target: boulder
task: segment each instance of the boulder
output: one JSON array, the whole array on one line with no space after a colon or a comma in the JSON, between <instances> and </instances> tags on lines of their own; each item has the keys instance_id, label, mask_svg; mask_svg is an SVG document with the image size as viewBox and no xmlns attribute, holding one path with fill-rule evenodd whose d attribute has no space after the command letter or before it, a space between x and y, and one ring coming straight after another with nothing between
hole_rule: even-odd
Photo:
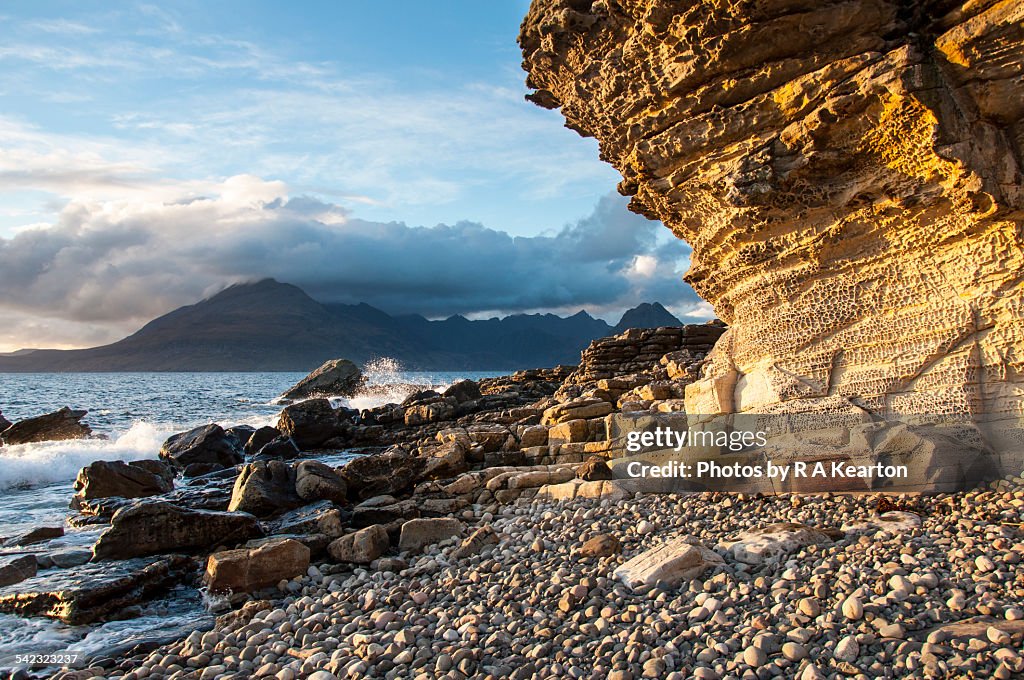
<instances>
[{"instance_id":1,"label":"boulder","mask_svg":"<svg viewBox=\"0 0 1024 680\"><path fill-rule=\"evenodd\" d=\"M402 524L398 547L402 551L417 553L422 551L425 547L458 535L462 532L464 526L461 521L451 518L420 518L410 520Z\"/></svg>"},{"instance_id":2,"label":"boulder","mask_svg":"<svg viewBox=\"0 0 1024 680\"><path fill-rule=\"evenodd\" d=\"M576 471L576 478L586 481L592 481L609 480L613 479L613 474L611 469L607 464L606 460L598 456L592 456L579 467Z\"/></svg>"},{"instance_id":3,"label":"boulder","mask_svg":"<svg viewBox=\"0 0 1024 680\"><path fill-rule=\"evenodd\" d=\"M290 436L298 447L302 450L316 449L330 440L349 436L353 428L352 420L357 415L356 411L342 407L336 409L332 407L329 399L311 399L287 406L280 414L277 428L284 436Z\"/></svg>"},{"instance_id":4,"label":"boulder","mask_svg":"<svg viewBox=\"0 0 1024 680\"><path fill-rule=\"evenodd\" d=\"M244 446L248 441L250 439L256 428L249 425L237 425L226 428L226 432L237 439L240 445Z\"/></svg>"},{"instance_id":5,"label":"boulder","mask_svg":"<svg viewBox=\"0 0 1024 680\"><path fill-rule=\"evenodd\" d=\"M409 499L384 505L359 505L354 508L351 520L352 525L356 527L367 527L375 524L388 525L394 522L418 518L421 514L421 501Z\"/></svg>"},{"instance_id":6,"label":"boulder","mask_svg":"<svg viewBox=\"0 0 1024 680\"><path fill-rule=\"evenodd\" d=\"M173 435L164 442L159 455L179 468L184 468L195 463L214 464L231 467L243 461L242 448L238 439L216 424L211 424Z\"/></svg>"},{"instance_id":7,"label":"boulder","mask_svg":"<svg viewBox=\"0 0 1024 680\"><path fill-rule=\"evenodd\" d=\"M126 607L146 602L151 596L177 583L191 578L196 565L192 559L178 554L164 557L132 559L113 563L89 564L36 576L18 584L0 589L0 612L22 616L43 616L57 619L72 625L84 625L114 614Z\"/></svg>"},{"instance_id":8,"label":"boulder","mask_svg":"<svg viewBox=\"0 0 1024 680\"><path fill-rule=\"evenodd\" d=\"M633 495L621 483L615 480L583 481L578 478L568 482L546 485L540 488L536 497L550 500L565 501L577 498L597 498L606 499L612 502L622 500Z\"/></svg>"},{"instance_id":9,"label":"boulder","mask_svg":"<svg viewBox=\"0 0 1024 680\"><path fill-rule=\"evenodd\" d=\"M687 537L679 537L643 552L631 559L615 570L613 576L632 588L655 585L661 583L670 586L678 586L681 582L691 580L700 576L707 569L724 564L724 560L717 553L698 543L694 543Z\"/></svg>"},{"instance_id":10,"label":"boulder","mask_svg":"<svg viewBox=\"0 0 1024 680\"><path fill-rule=\"evenodd\" d=\"M116 511L111 519L111 525L99 538L93 549L94 560L120 559L178 551L197 551L220 545L236 545L263 534L258 521L253 515L241 512L222 512L190 509L155 500L142 500Z\"/></svg>"},{"instance_id":11,"label":"boulder","mask_svg":"<svg viewBox=\"0 0 1024 680\"><path fill-rule=\"evenodd\" d=\"M609 534L600 534L589 539L582 545L578 554L582 557L605 557L621 553L622 548L621 543L617 537Z\"/></svg>"},{"instance_id":12,"label":"boulder","mask_svg":"<svg viewBox=\"0 0 1024 680\"><path fill-rule=\"evenodd\" d=\"M20 555L12 557L0 557L0 586L7 586L19 583L36 575L38 567L37 558L33 555Z\"/></svg>"},{"instance_id":13,"label":"boulder","mask_svg":"<svg viewBox=\"0 0 1024 680\"><path fill-rule=\"evenodd\" d=\"M363 385L364 380L360 370L353 362L345 359L333 359L326 362L281 395L281 399L296 401L313 397L352 396Z\"/></svg>"},{"instance_id":14,"label":"boulder","mask_svg":"<svg viewBox=\"0 0 1024 680\"><path fill-rule=\"evenodd\" d=\"M347 535L342 536L331 543L328 547L328 552L333 559L340 563L347 563L368 564L382 555L387 549L390 543L387 532L382 525L373 525Z\"/></svg>"},{"instance_id":15,"label":"boulder","mask_svg":"<svg viewBox=\"0 0 1024 680\"><path fill-rule=\"evenodd\" d=\"M267 444L281 435L280 431L276 427L266 426L262 426L254 431L245 443L243 448L244 454L250 456L254 455Z\"/></svg>"},{"instance_id":16,"label":"boulder","mask_svg":"<svg viewBox=\"0 0 1024 680\"><path fill-rule=\"evenodd\" d=\"M86 564L91 560L92 556L91 550L79 548L67 548L47 554L47 556L54 567L65 569Z\"/></svg>"},{"instance_id":17,"label":"boulder","mask_svg":"<svg viewBox=\"0 0 1024 680\"><path fill-rule=\"evenodd\" d=\"M299 456L300 450L291 437L284 435L280 435L263 446L254 456L254 460L291 460Z\"/></svg>"},{"instance_id":18,"label":"boulder","mask_svg":"<svg viewBox=\"0 0 1024 680\"><path fill-rule=\"evenodd\" d=\"M397 494L410 490L425 465L425 460L394 451L357 457L345 465L340 471L347 484L349 497L355 499L364 499L383 494Z\"/></svg>"},{"instance_id":19,"label":"boulder","mask_svg":"<svg viewBox=\"0 0 1024 680\"><path fill-rule=\"evenodd\" d=\"M921 517L915 513L902 511L891 511L882 513L875 517L843 523L840 530L847 534L856 536L863 535L871 535L884 531L893 533L906 534L921 526Z\"/></svg>"},{"instance_id":20,"label":"boulder","mask_svg":"<svg viewBox=\"0 0 1024 680\"><path fill-rule=\"evenodd\" d=\"M612 412L614 408L611 403L601 399L588 397L573 400L550 407L544 411L541 423L545 425L555 425L572 420L602 417Z\"/></svg>"},{"instance_id":21,"label":"boulder","mask_svg":"<svg viewBox=\"0 0 1024 680\"><path fill-rule=\"evenodd\" d=\"M477 529L469 536L465 539L457 549L452 552L451 559L462 559L479 553L489 545L497 545L499 541L499 537L490 524L487 524Z\"/></svg>"},{"instance_id":22,"label":"boulder","mask_svg":"<svg viewBox=\"0 0 1024 680\"><path fill-rule=\"evenodd\" d=\"M455 383L448 387L444 392L444 396L448 397L452 397L460 404L470 401L480 399L482 396L478 383L470 380L463 380Z\"/></svg>"},{"instance_id":23,"label":"boulder","mask_svg":"<svg viewBox=\"0 0 1024 680\"><path fill-rule=\"evenodd\" d=\"M347 486L343 478L335 469L317 461L306 460L299 463L296 467L296 478L295 487L297 495L303 500L308 502L324 500L343 505L347 500Z\"/></svg>"},{"instance_id":24,"label":"boulder","mask_svg":"<svg viewBox=\"0 0 1024 680\"><path fill-rule=\"evenodd\" d=\"M332 539L339 537L344 533L345 521L346 517L341 510L335 507L329 501L322 501L290 511L270 523L269 534L290 534L294 535L315 534L321 534Z\"/></svg>"},{"instance_id":25,"label":"boulder","mask_svg":"<svg viewBox=\"0 0 1024 680\"><path fill-rule=\"evenodd\" d=\"M4 417L2 411L0 411L0 435L5 430L12 425L11 421L10 421Z\"/></svg>"},{"instance_id":26,"label":"boulder","mask_svg":"<svg viewBox=\"0 0 1024 680\"><path fill-rule=\"evenodd\" d=\"M222 471L227 468L217 463L193 463L186 466L181 473L182 478L190 479L191 478L204 477L213 473Z\"/></svg>"},{"instance_id":27,"label":"boulder","mask_svg":"<svg viewBox=\"0 0 1024 680\"><path fill-rule=\"evenodd\" d=\"M469 470L465 449L459 442L449 442L434 450L432 457L426 459L418 478L420 480L428 480L451 479Z\"/></svg>"},{"instance_id":28,"label":"boulder","mask_svg":"<svg viewBox=\"0 0 1024 680\"><path fill-rule=\"evenodd\" d=\"M47 441L78 439L88 437L92 431L90 427L80 421L87 414L87 410L73 410L65 406L55 412L27 419L11 424L0 432L0 441L7 445L13 445Z\"/></svg>"},{"instance_id":29,"label":"boulder","mask_svg":"<svg viewBox=\"0 0 1024 680\"><path fill-rule=\"evenodd\" d=\"M449 400L440 399L431 403L414 405L406 407L404 413L404 422L406 426L416 426L448 420L454 418L456 414L456 405L453 398Z\"/></svg>"},{"instance_id":30,"label":"boulder","mask_svg":"<svg viewBox=\"0 0 1024 680\"><path fill-rule=\"evenodd\" d=\"M797 551L805 546L831 543L833 539L830 535L818 529L801 524L782 522L740 532L719 543L719 547L729 551L735 560L748 564L755 565L778 561L783 557Z\"/></svg>"},{"instance_id":31,"label":"boulder","mask_svg":"<svg viewBox=\"0 0 1024 680\"><path fill-rule=\"evenodd\" d=\"M43 542L64 536L65 532L63 526L45 526L35 528L27 532L8 539L3 544L8 547L21 547Z\"/></svg>"},{"instance_id":32,"label":"boulder","mask_svg":"<svg viewBox=\"0 0 1024 680\"><path fill-rule=\"evenodd\" d=\"M305 574L310 564L310 549L298 541L289 539L268 542L256 548L245 548L218 552L209 556L203 580L211 592L250 592L273 585L284 579L289 579Z\"/></svg>"},{"instance_id":33,"label":"boulder","mask_svg":"<svg viewBox=\"0 0 1024 680\"><path fill-rule=\"evenodd\" d=\"M72 508L77 508L80 501L108 497L139 498L170 492L173 488L173 474L169 467L157 461L145 461L145 464L127 463L120 461L96 461L80 470L76 479L74 487L76 493L72 501ZM156 468L149 463L154 463L161 468Z\"/></svg>"},{"instance_id":34,"label":"boulder","mask_svg":"<svg viewBox=\"0 0 1024 680\"><path fill-rule=\"evenodd\" d=\"M269 517L299 507L305 503L296 493L296 472L290 465L281 461L257 461L244 466L239 476L235 481L228 510L250 513L259 517Z\"/></svg>"}]
</instances>

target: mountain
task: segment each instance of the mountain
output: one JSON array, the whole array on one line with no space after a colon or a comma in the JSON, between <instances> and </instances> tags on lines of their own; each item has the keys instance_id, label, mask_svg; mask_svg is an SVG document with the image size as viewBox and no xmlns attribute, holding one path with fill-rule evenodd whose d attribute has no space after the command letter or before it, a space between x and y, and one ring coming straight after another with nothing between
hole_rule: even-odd
<instances>
[{"instance_id":1,"label":"mountain","mask_svg":"<svg viewBox=\"0 0 1024 680\"><path fill-rule=\"evenodd\" d=\"M614 329L614 333L620 333L630 328L654 328L666 326L678 326L683 324L663 306L657 302L652 303L643 303L636 307L626 311Z\"/></svg>"},{"instance_id":2,"label":"mountain","mask_svg":"<svg viewBox=\"0 0 1024 680\"><path fill-rule=\"evenodd\" d=\"M645 304L626 312L615 328L583 311L565 318L550 314L526 314L472 321L458 315L434 322L418 315L392 316L367 304L319 303L295 285L268 280L235 285L193 305L182 307L151 321L135 333L110 345L80 350L37 350L0 355L0 372L141 371L309 371L330 358L344 357L360 363L380 356L393 357L412 370L510 370L579 362L579 352L593 340L627 327L680 324L661 304Z\"/></svg>"}]
</instances>

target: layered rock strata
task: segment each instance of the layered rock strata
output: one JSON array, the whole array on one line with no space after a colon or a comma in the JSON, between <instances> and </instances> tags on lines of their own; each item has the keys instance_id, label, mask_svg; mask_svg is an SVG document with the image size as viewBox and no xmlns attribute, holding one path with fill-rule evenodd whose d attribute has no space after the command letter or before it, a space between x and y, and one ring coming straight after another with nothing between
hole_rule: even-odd
<instances>
[{"instance_id":1,"label":"layered rock strata","mask_svg":"<svg viewBox=\"0 0 1024 680\"><path fill-rule=\"evenodd\" d=\"M652 0L534 0L519 37L534 103L561 110L568 127L600 141L601 155L624 175L619 191L632 197L632 210L661 221L695 249L686 279L729 325L700 381L686 388L687 412L709 414L767 410L799 400L842 411L846 402L881 416L966 414L977 420L1019 421L1024 405L1024 296L1020 278L1024 262L1022 160L1024 149L1024 5L1011 1L905 3L885 0L742 2Z\"/></svg>"}]
</instances>

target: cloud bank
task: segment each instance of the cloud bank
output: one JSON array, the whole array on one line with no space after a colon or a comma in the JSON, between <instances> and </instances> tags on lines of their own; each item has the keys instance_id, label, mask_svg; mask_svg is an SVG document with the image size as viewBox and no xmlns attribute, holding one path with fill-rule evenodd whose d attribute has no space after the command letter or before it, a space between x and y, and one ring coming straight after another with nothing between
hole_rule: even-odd
<instances>
[{"instance_id":1,"label":"cloud bank","mask_svg":"<svg viewBox=\"0 0 1024 680\"><path fill-rule=\"evenodd\" d=\"M456 314L512 313L542 310L575 311L581 308L611 315L643 301L658 300L679 314L707 311L693 291L679 280L688 263L689 247L671 237L661 225L628 212L623 198L610 194L599 201L590 216L535 236L516 236L469 221L426 227L368 221L354 216L347 208L306 196L290 196L286 184L242 174L201 188L204 193L175 200L72 201L63 208L54 224L26 229L0 242L0 311L7 320L0 342L3 347L87 345L118 338L153 317L213 293L228 284L267 277L297 284L321 302L366 302L392 313L420 313L434 317Z\"/></svg>"}]
</instances>

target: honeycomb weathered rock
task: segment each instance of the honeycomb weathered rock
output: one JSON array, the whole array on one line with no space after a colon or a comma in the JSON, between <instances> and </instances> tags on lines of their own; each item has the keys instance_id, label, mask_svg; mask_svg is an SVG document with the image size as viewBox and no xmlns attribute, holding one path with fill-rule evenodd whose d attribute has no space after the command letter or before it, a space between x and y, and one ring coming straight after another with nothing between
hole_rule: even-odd
<instances>
[{"instance_id":1,"label":"honeycomb weathered rock","mask_svg":"<svg viewBox=\"0 0 1024 680\"><path fill-rule=\"evenodd\" d=\"M561 109L569 127L600 142L601 155L624 175L619 191L632 196L631 209L661 221L695 249L687 279L731 327L713 349L703 379L687 388L687 412L707 414L750 411L790 401L843 397L878 415L949 414L1018 419L1024 411L1024 261L1022 163L1024 141L1024 5L1017 0L898 2L894 0L763 0L534 0L519 37L534 103Z\"/></svg>"}]
</instances>

